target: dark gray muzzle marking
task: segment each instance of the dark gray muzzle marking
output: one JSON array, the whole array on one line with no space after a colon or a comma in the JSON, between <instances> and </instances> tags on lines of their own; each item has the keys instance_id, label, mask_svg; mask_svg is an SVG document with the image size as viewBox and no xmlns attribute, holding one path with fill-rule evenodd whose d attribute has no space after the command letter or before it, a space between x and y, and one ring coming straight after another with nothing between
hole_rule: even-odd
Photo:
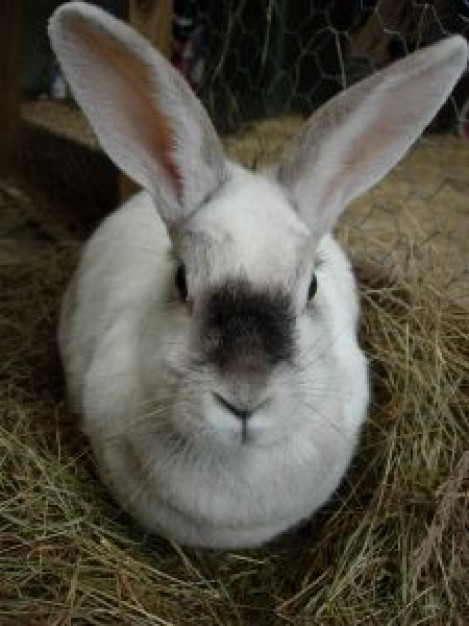
<instances>
[{"instance_id":1,"label":"dark gray muzzle marking","mask_svg":"<svg viewBox=\"0 0 469 626\"><path fill-rule=\"evenodd\" d=\"M246 282L241 281L228 284L222 288L213 291L209 296L207 302L203 338L208 359L222 370L231 369L253 370L261 372L283 361L291 360L293 356L295 323L293 306L289 294L280 290L258 291Z\"/></svg>"}]
</instances>

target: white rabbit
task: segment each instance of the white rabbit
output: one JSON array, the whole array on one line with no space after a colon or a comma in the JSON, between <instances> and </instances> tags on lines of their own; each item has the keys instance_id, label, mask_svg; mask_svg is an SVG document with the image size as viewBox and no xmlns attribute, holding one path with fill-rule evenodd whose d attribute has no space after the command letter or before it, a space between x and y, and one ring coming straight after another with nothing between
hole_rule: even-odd
<instances>
[{"instance_id":1,"label":"white rabbit","mask_svg":"<svg viewBox=\"0 0 469 626\"><path fill-rule=\"evenodd\" d=\"M449 95L467 62L467 43L458 35L414 54L335 97L311 117L274 172L253 173L227 159L207 114L180 75L142 38L129 27L89 4L71 1L58 9L50 21L51 42L74 94L111 159L145 189L104 221L84 249L80 265L65 297L58 335L72 403L81 415L103 478L121 505L148 528L185 544L212 547L247 547L260 545L309 517L337 488L354 452L369 400L366 360L356 341L358 305L355 283L347 259L329 232L347 203L382 178L407 150Z\"/></svg>"}]
</instances>

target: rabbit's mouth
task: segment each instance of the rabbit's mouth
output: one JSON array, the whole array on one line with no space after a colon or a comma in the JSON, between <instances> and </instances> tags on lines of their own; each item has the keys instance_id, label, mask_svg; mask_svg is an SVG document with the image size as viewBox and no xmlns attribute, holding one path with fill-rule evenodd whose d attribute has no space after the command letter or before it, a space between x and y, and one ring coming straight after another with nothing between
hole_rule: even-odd
<instances>
[{"instance_id":1,"label":"rabbit's mouth","mask_svg":"<svg viewBox=\"0 0 469 626\"><path fill-rule=\"evenodd\" d=\"M240 441L243 446L254 442L257 438L251 424L252 417L258 412L267 408L270 403L268 398L254 404L244 404L240 406L234 403L219 393L216 392L212 394L215 401L226 413L234 418L238 422Z\"/></svg>"}]
</instances>

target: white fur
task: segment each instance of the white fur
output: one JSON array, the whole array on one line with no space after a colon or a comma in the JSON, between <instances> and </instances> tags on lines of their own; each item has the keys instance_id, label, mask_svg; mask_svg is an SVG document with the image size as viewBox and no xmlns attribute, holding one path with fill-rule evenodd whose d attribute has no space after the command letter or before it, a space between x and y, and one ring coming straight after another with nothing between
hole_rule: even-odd
<instances>
[{"instance_id":1,"label":"white fur","mask_svg":"<svg viewBox=\"0 0 469 626\"><path fill-rule=\"evenodd\" d=\"M368 405L367 362L356 341L358 306L355 282L346 257L328 231L338 214L337 193L347 199L353 186L341 163L333 163L333 152L343 153L351 143L369 141L364 118L371 113L367 98L340 96L340 110L348 103L337 128L331 123L334 104L328 104L329 129L319 111L319 127L311 118L305 134L294 143L276 175L252 173L223 158L216 135L201 107L169 66L132 31L96 9L80 2L66 5L57 11L49 27L53 44L79 100L111 156L147 187L102 223L85 248L79 267L65 295L59 332L59 342L71 399L91 442L103 478L119 502L145 526L186 544L214 547L258 546L310 516L335 491L352 457ZM280 288L291 297L295 311L296 349L292 363L277 364L261 379L241 373L227 375L202 358L199 336L206 292L241 278L259 292ZM89 35L117 39L133 60L151 71L148 123L158 125L173 138L170 159L164 146L152 145L150 151L138 148L145 139L133 113L140 109L122 66L114 68L111 54L102 59L99 45L88 51ZM418 90L429 80L426 72L419 84L418 66L430 67L431 80L446 82L418 118L427 120L443 101L458 73L444 71L463 55L461 39L431 49L426 60L420 55L386 72L412 93L404 77L409 74ZM372 148L381 161L379 177L389 169L420 131L420 127L399 142L392 137ZM214 393L259 407L249 420L247 439L242 438L240 421L215 401ZM179 302L174 284L176 266L182 261L186 268L190 304ZM378 173L367 161L362 169L356 164L359 191L376 181ZM306 296L313 271L317 276L318 292L309 304ZM379 106L381 82L373 76L373 82L362 87L364 95L375 89ZM328 203L325 181L336 186L335 201ZM406 98L397 108L403 121L409 114ZM319 137L325 141L327 167L315 140ZM188 161L184 159L186 147L178 122L188 134ZM105 71L104 94L94 88ZM320 208L314 198L325 199Z\"/></svg>"},{"instance_id":2,"label":"white fur","mask_svg":"<svg viewBox=\"0 0 469 626\"><path fill-rule=\"evenodd\" d=\"M355 329L358 309L353 279L344 256L332 238L326 235L319 246L323 265L317 270L319 289L313 311L305 310L299 314L300 344L305 353L297 365L304 371L276 371L266 392L274 397L272 406L252 417L252 442L242 446L238 422L213 403L210 391L224 386L213 372L187 373L184 368L190 354L188 336L193 330L185 310L168 313L166 301L174 273L170 241L148 195L143 192L106 220L85 248L77 278L67 296L77 302L72 323L61 328L60 341L72 398L83 414L83 426L91 440L103 477L119 501L147 526L185 543L215 547L256 546L308 516L327 499L338 484L354 450L359 426L365 416L368 397L365 358L356 344ZM258 265L270 247L270 231L254 238L252 228L243 233L240 219L240 239L232 254L244 258L245 248ZM170 434L173 430L191 438L191 448L179 455L171 448ZM165 411L169 390L177 383L183 387L169 401L168 414L159 415L160 404ZM244 198L247 216L256 200L250 188ZM275 274L289 271L282 255L277 255ZM239 267L223 266L222 275L246 271L241 262ZM291 235L285 232L283 250L291 246ZM271 233L282 241L282 231L274 226ZM231 226L220 217L220 231ZM284 223L296 220L290 211ZM269 225L259 221L257 232ZM305 230L298 220L297 230Z\"/></svg>"}]
</instances>

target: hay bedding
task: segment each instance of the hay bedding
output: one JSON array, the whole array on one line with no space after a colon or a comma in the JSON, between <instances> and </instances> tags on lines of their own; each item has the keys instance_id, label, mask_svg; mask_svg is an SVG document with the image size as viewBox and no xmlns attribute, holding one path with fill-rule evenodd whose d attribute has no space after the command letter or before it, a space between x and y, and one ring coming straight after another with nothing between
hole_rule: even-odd
<instances>
[{"instance_id":1,"label":"hay bedding","mask_svg":"<svg viewBox=\"0 0 469 626\"><path fill-rule=\"evenodd\" d=\"M0 185L0 413L0 496L0 623L5 624L348 624L468 624L469 506L469 318L464 295L468 280L459 263L468 262L467 249L452 257L454 236L461 243L467 224L468 179L467 174L468 150L450 138L431 139L432 144L422 142L395 174L364 201L357 203L344 221L340 234L351 250L360 277L364 309L362 337L372 363L374 399L359 453L340 492L308 525L264 549L245 552L210 552L185 550L156 537L150 537L120 511L97 480L87 444L65 406L63 382L54 343L58 300L76 259L82 232L61 207L9 180ZM276 129L261 127L241 140L232 140L229 147L250 160L256 150L270 148L272 156L290 130L283 125ZM429 238L424 231L439 202L454 219L454 227ZM419 157L441 161L444 184L415 171ZM428 220L414 220L403 202L411 199ZM444 277L425 273L431 265L445 267ZM246 143L255 142L246 153Z\"/></svg>"}]
</instances>

